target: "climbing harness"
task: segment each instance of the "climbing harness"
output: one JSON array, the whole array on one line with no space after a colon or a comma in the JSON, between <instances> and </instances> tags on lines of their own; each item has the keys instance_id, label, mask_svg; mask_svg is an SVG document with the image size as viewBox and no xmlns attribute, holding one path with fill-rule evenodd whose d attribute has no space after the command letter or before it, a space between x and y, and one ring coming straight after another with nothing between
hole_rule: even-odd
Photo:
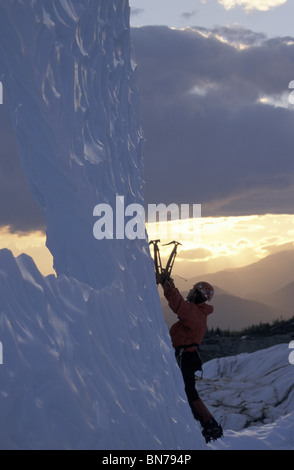
<instances>
[{"instance_id":1,"label":"climbing harness","mask_svg":"<svg viewBox=\"0 0 294 470\"><path fill-rule=\"evenodd\" d=\"M153 245L154 253L154 260L156 279L156 283L158 284L160 283L159 279L164 277L166 279L170 278L174 263L177 253L177 249L179 245L183 245L179 242L173 241L162 246L168 246L174 244L173 249L169 257L165 268L162 267L160 252L158 245L160 242L160 240L153 240L149 242L149 245Z\"/></svg>"},{"instance_id":2,"label":"climbing harness","mask_svg":"<svg viewBox=\"0 0 294 470\"><path fill-rule=\"evenodd\" d=\"M198 350L199 345L195 343L187 345L185 345L176 347L175 350L176 359L180 369L181 369L182 363L182 358L183 354L186 350L191 348L195 348Z\"/></svg>"},{"instance_id":3,"label":"climbing harness","mask_svg":"<svg viewBox=\"0 0 294 470\"><path fill-rule=\"evenodd\" d=\"M202 380L203 376L203 367L202 369L203 362L200 355L199 350L199 344L194 343L189 345L178 346L175 350L175 354L177 363L180 369L182 369L182 361L183 353L188 349L193 348L191 347L196 348L197 352L199 358L201 363L201 367L199 370L195 371L195 382L199 380ZM200 371L200 376L196 373Z\"/></svg>"}]
</instances>

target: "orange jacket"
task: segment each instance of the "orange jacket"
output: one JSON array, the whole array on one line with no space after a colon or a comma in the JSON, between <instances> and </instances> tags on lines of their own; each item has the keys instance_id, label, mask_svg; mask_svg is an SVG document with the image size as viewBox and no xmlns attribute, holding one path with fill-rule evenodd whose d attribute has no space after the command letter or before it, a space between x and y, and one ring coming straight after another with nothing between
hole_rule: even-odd
<instances>
[{"instance_id":1,"label":"orange jacket","mask_svg":"<svg viewBox=\"0 0 294 470\"><path fill-rule=\"evenodd\" d=\"M195 304L184 300L177 288L168 286L165 283L164 288L164 294L170 307L178 316L179 320L171 327L170 332L172 343L175 348L183 345L196 344L200 345L206 333L207 327L207 316L213 312L214 307L205 303Z\"/></svg>"}]
</instances>

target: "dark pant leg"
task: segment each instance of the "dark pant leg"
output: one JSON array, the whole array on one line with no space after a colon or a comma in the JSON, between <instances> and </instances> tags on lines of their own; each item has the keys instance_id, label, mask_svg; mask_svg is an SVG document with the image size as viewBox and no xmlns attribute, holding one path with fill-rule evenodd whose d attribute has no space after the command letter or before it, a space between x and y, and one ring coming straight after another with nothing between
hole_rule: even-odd
<instances>
[{"instance_id":1,"label":"dark pant leg","mask_svg":"<svg viewBox=\"0 0 294 470\"><path fill-rule=\"evenodd\" d=\"M182 354L181 363L181 370L185 386L185 391L187 396L188 402L191 408L194 418L198 420L199 416L195 414L195 411L191 403L199 399L199 396L195 386L195 371L201 370L202 364L197 351L189 352L191 351L187 351Z\"/></svg>"}]
</instances>

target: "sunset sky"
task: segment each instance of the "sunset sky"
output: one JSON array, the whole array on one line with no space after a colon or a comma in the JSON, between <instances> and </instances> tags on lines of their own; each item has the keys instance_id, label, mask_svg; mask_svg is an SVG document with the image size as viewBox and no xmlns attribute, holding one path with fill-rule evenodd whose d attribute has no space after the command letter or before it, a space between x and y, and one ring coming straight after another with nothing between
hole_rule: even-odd
<instances>
[{"instance_id":1,"label":"sunset sky","mask_svg":"<svg viewBox=\"0 0 294 470\"><path fill-rule=\"evenodd\" d=\"M201 239L195 243L185 241L177 259L177 273L188 278L196 269L202 273L248 264L280 249L293 248L294 221L293 212L294 186L293 134L294 124L294 106L289 99L291 82L294 78L294 38L293 25L294 1L287 0L130 0L132 33L141 99L142 124L146 140L144 152L145 164L145 204L202 204ZM15 255L25 252L32 256L43 274L52 273L52 258L45 246L44 221L39 209L31 197L25 177L18 161L16 144L9 116L4 89L4 104L0 106L0 248L10 248Z\"/></svg>"},{"instance_id":2,"label":"sunset sky","mask_svg":"<svg viewBox=\"0 0 294 470\"><path fill-rule=\"evenodd\" d=\"M176 270L182 277L250 264L276 251L293 248L294 220L293 216L294 176L293 142L294 114L293 100L289 99L294 77L294 39L293 24L294 2L283 0L185 0L181 2L164 0L153 1L131 0L134 50L137 63L142 100L143 127L146 138L145 156L146 202L202 204L201 244L185 242L177 258Z\"/></svg>"},{"instance_id":3,"label":"sunset sky","mask_svg":"<svg viewBox=\"0 0 294 470\"><path fill-rule=\"evenodd\" d=\"M276 252L293 249L294 223L294 216L286 214L268 214L261 215L201 218L199 243L187 240L183 241L183 246L178 248L178 253L174 269L174 273L185 278L189 278L195 276L248 265ZM161 249L163 265L165 263L173 247L162 245L170 241L176 231L176 227L167 232L171 235L167 238L161 237ZM151 231L160 237L160 227L156 233L153 226Z\"/></svg>"}]
</instances>

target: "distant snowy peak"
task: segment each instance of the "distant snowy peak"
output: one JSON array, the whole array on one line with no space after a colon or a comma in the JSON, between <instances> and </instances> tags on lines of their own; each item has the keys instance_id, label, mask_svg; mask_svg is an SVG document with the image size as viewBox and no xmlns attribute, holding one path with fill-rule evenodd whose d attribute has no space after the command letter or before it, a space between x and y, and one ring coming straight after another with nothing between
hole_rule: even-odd
<instances>
[{"instance_id":1,"label":"distant snowy peak","mask_svg":"<svg viewBox=\"0 0 294 470\"><path fill-rule=\"evenodd\" d=\"M74 0L25 2L18 0L11 2L0 0L0 25L1 33L0 56L0 69L16 131L20 157L29 181L32 193L44 212L47 226L47 245L54 257L54 266L57 272L72 276L95 287L107 285L120 273L120 265L132 272L132 267L126 261L126 253L133 252L135 257L144 257L142 245L118 243L97 242L93 235L93 210L96 204L103 202L114 206L116 195L125 196L126 204L143 202L143 170L142 145L144 140L141 131L136 74L132 54L129 21L129 6L127 0L78 1ZM103 275L97 267L102 263L104 267Z\"/></svg>"}]
</instances>

